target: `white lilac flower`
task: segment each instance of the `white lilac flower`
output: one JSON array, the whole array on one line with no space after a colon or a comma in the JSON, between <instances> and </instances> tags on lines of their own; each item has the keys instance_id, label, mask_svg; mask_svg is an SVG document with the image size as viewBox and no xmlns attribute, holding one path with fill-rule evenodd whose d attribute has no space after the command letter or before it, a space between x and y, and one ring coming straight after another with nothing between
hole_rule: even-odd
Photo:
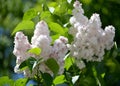
<instances>
[{"instance_id":1,"label":"white lilac flower","mask_svg":"<svg viewBox=\"0 0 120 86\"><path fill-rule=\"evenodd\" d=\"M37 38L41 35L45 35L49 37L50 31L49 31L47 23L45 21L41 21L37 23L34 31L34 34L31 40L32 45L34 45L36 41Z\"/></svg>"},{"instance_id":2,"label":"white lilac flower","mask_svg":"<svg viewBox=\"0 0 120 86\"><path fill-rule=\"evenodd\" d=\"M27 59L28 56L29 58L29 54L24 52L28 51L27 50L31 48L31 46L29 42L28 41L27 35L26 37L22 32L17 32L15 36L15 40L14 43L15 43L13 52L14 54L17 58L17 63L19 64L23 61Z\"/></svg>"},{"instance_id":3,"label":"white lilac flower","mask_svg":"<svg viewBox=\"0 0 120 86\"><path fill-rule=\"evenodd\" d=\"M19 70L19 66L22 62L26 60L30 57L32 56L33 57L37 59L39 59L41 57L45 60L48 58L51 52L51 48L50 43L51 45L51 40L49 34L49 30L47 25L44 21L40 21L36 26L36 28L34 32L34 36L32 38L31 43L32 43L31 45L28 41L27 35L26 37L22 32L17 32L15 36L15 42L14 40L15 45L14 46L14 50L13 52L16 57L17 57L16 61L16 65L14 70L16 71L14 72L24 72L25 76L28 77L35 75L37 72L36 73L36 68L32 70L34 71L31 73L30 70L26 69L27 70L21 71ZM28 49L35 48L33 47L38 47L42 49L40 50L42 50L40 55L38 56L31 54L27 52ZM45 71L46 70L47 73L48 71L46 69L48 69L44 66L46 65L41 65L43 64L39 65L42 71L45 72Z\"/></svg>"},{"instance_id":4,"label":"white lilac flower","mask_svg":"<svg viewBox=\"0 0 120 86\"><path fill-rule=\"evenodd\" d=\"M48 58L52 57L57 61L60 66L60 67L59 73L62 73L64 69L64 62L63 60L68 50L66 45L68 41L68 39L62 36L61 36L57 39L55 41L52 47L51 45L51 41L50 32L46 23L47 22L42 21L38 22L35 28L34 33L34 34L31 40L31 45L28 41L27 35L26 37L22 32L17 32L15 36L15 42L14 40L15 45L14 46L14 50L13 52L14 54L17 58L16 63L16 67L15 65L14 71L18 73L21 72L23 72L26 77L33 78L35 74L36 76L38 72L37 71L47 72L51 74L52 73L49 68L45 65L44 60L45 62ZM28 59L29 57L33 57L37 59L37 61L41 57L43 58L43 62L42 62L38 65L32 70L32 74L31 72L28 68L26 69L21 71L19 68L20 64L24 61ZM35 48L36 47L41 48L41 54L39 55L35 55L28 52L26 51L29 49Z\"/></svg>"},{"instance_id":5,"label":"white lilac flower","mask_svg":"<svg viewBox=\"0 0 120 86\"><path fill-rule=\"evenodd\" d=\"M106 27L105 28L105 46L107 50L110 50L114 43L113 40L114 40L115 32L115 28L112 26L108 26Z\"/></svg>"},{"instance_id":6,"label":"white lilac flower","mask_svg":"<svg viewBox=\"0 0 120 86\"><path fill-rule=\"evenodd\" d=\"M21 63L27 59L29 59L27 58L31 55L25 51L27 51L27 50L31 48L31 46L29 42L28 41L27 35L26 37L22 32L17 32L15 36L14 44L15 42L13 53L17 58L16 61L16 66L14 70L15 70L16 73L18 71L19 73L19 69L18 68Z\"/></svg>"},{"instance_id":7,"label":"white lilac flower","mask_svg":"<svg viewBox=\"0 0 120 86\"><path fill-rule=\"evenodd\" d=\"M85 68L85 64L82 60L78 59L76 61L76 65L81 69Z\"/></svg>"},{"instance_id":8,"label":"white lilac flower","mask_svg":"<svg viewBox=\"0 0 120 86\"><path fill-rule=\"evenodd\" d=\"M52 52L50 56L55 58L58 63L60 66L59 74L60 73L62 73L64 69L64 58L66 54L68 51L67 45L66 44L68 43L68 39L63 36L61 36L57 39L56 39L52 48Z\"/></svg>"},{"instance_id":9,"label":"white lilac flower","mask_svg":"<svg viewBox=\"0 0 120 86\"><path fill-rule=\"evenodd\" d=\"M84 17L84 10L82 8L80 3L78 2L80 1L76 1L73 6L74 6L73 12L73 16L70 18L70 22L71 26L69 32L72 36L73 34L74 40L69 47L71 55L75 57L78 61L78 59L81 61L83 59L87 61L101 61L103 58L103 56L105 52L104 50L106 49L109 50L112 48L114 42L113 41L115 34L115 28L113 26L109 26L105 28L105 30L102 29L101 21L99 15L99 14L94 13L88 21L88 19L85 15ZM82 68L81 66L80 68Z\"/></svg>"},{"instance_id":10,"label":"white lilac flower","mask_svg":"<svg viewBox=\"0 0 120 86\"><path fill-rule=\"evenodd\" d=\"M51 45L50 47L51 42L50 31L49 31L47 23L45 21L41 21L37 23L34 31L34 34L31 41L32 45L32 47L37 47L41 48L42 51L40 56L44 58L45 61L49 56L49 55L51 52Z\"/></svg>"},{"instance_id":11,"label":"white lilac flower","mask_svg":"<svg viewBox=\"0 0 120 86\"><path fill-rule=\"evenodd\" d=\"M75 36L75 35L78 31L78 27L83 27L88 23L88 19L85 15L84 17L84 11L81 6L83 5L78 2L80 1L76 1L73 6L74 6L73 12L72 13L73 15L70 19L70 23L72 26L69 31L69 33Z\"/></svg>"},{"instance_id":12,"label":"white lilac flower","mask_svg":"<svg viewBox=\"0 0 120 86\"><path fill-rule=\"evenodd\" d=\"M35 46L41 48L42 51L41 52L40 56L44 58L44 60L48 59L49 56L51 52L51 48L50 44L51 42L48 37L49 36L44 35L40 35L36 40L35 44L32 46Z\"/></svg>"},{"instance_id":13,"label":"white lilac flower","mask_svg":"<svg viewBox=\"0 0 120 86\"><path fill-rule=\"evenodd\" d=\"M47 23L45 21L41 21L37 23L34 31L34 34L31 40L32 48L37 47L41 49L41 54L39 56L35 56L36 59L40 59L40 57L43 58L43 62L39 65L38 64L37 68L33 69L33 73L32 74L35 75L34 71L38 70L39 68L39 72L41 70L43 72L50 72L50 71L44 63L44 61L46 61L49 57L49 56L51 53L51 39L49 33L50 35L50 31L49 31ZM26 72L28 71L24 71L25 76L26 75L27 76L28 75L29 77L30 74L25 73ZM28 73L30 73L29 70Z\"/></svg>"}]
</instances>

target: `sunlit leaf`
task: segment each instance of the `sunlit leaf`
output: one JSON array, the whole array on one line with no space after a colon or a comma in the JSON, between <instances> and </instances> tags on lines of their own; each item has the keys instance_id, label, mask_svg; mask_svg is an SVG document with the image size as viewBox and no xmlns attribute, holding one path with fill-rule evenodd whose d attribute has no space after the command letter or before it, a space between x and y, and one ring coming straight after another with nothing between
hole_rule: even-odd
<instances>
[{"instance_id":1,"label":"sunlit leaf","mask_svg":"<svg viewBox=\"0 0 120 86\"><path fill-rule=\"evenodd\" d=\"M42 12L40 16L41 20L46 20L44 21L48 22L54 21L54 18L49 11L46 11Z\"/></svg>"},{"instance_id":2,"label":"sunlit leaf","mask_svg":"<svg viewBox=\"0 0 120 86\"><path fill-rule=\"evenodd\" d=\"M69 3L65 0L61 2L55 9L54 14L59 15L57 16L61 16L67 12L68 4Z\"/></svg>"},{"instance_id":3,"label":"sunlit leaf","mask_svg":"<svg viewBox=\"0 0 120 86\"><path fill-rule=\"evenodd\" d=\"M56 34L51 36L52 38L52 42L53 44L55 40L59 38L60 34Z\"/></svg>"},{"instance_id":4,"label":"sunlit leaf","mask_svg":"<svg viewBox=\"0 0 120 86\"><path fill-rule=\"evenodd\" d=\"M25 21L20 22L16 27L12 33L12 35L21 30L30 30L34 28L34 23L31 21L27 21L23 20Z\"/></svg>"},{"instance_id":5,"label":"sunlit leaf","mask_svg":"<svg viewBox=\"0 0 120 86\"><path fill-rule=\"evenodd\" d=\"M89 4L93 1L91 0L81 0L82 2L86 4Z\"/></svg>"},{"instance_id":6,"label":"sunlit leaf","mask_svg":"<svg viewBox=\"0 0 120 86\"><path fill-rule=\"evenodd\" d=\"M56 2L51 2L47 4L49 8L50 7L54 7L58 6L58 3Z\"/></svg>"},{"instance_id":7,"label":"sunlit leaf","mask_svg":"<svg viewBox=\"0 0 120 86\"><path fill-rule=\"evenodd\" d=\"M31 9L30 9L24 13L23 20L30 20L38 15L36 10L33 8Z\"/></svg>"},{"instance_id":8,"label":"sunlit leaf","mask_svg":"<svg viewBox=\"0 0 120 86\"><path fill-rule=\"evenodd\" d=\"M41 49L37 47L33 48L29 50L28 51L28 52L36 55L40 55L41 51Z\"/></svg>"},{"instance_id":9,"label":"sunlit leaf","mask_svg":"<svg viewBox=\"0 0 120 86\"><path fill-rule=\"evenodd\" d=\"M64 75L59 75L61 76L57 76L54 80L53 82L55 85L64 83L66 80Z\"/></svg>"},{"instance_id":10,"label":"sunlit leaf","mask_svg":"<svg viewBox=\"0 0 120 86\"><path fill-rule=\"evenodd\" d=\"M104 72L103 74L102 72L101 77L104 78L105 74Z\"/></svg>"},{"instance_id":11,"label":"sunlit leaf","mask_svg":"<svg viewBox=\"0 0 120 86\"><path fill-rule=\"evenodd\" d=\"M11 79L10 80L8 76L2 76L4 77L0 77L0 86L13 86L14 85L14 81Z\"/></svg>"},{"instance_id":12,"label":"sunlit leaf","mask_svg":"<svg viewBox=\"0 0 120 86\"><path fill-rule=\"evenodd\" d=\"M59 66L55 59L53 58L49 58L45 63L50 70L55 74L57 74L59 70Z\"/></svg>"},{"instance_id":13,"label":"sunlit leaf","mask_svg":"<svg viewBox=\"0 0 120 86\"><path fill-rule=\"evenodd\" d=\"M57 23L53 22L51 22L47 25L49 25L51 31L52 31L58 34L64 35L65 34L64 29L62 26Z\"/></svg>"},{"instance_id":14,"label":"sunlit leaf","mask_svg":"<svg viewBox=\"0 0 120 86\"><path fill-rule=\"evenodd\" d=\"M68 70L73 64L75 60L74 58L69 57L65 59L65 69Z\"/></svg>"},{"instance_id":15,"label":"sunlit leaf","mask_svg":"<svg viewBox=\"0 0 120 86\"><path fill-rule=\"evenodd\" d=\"M27 78L21 78L15 81L15 86L26 86L26 84L28 80Z\"/></svg>"}]
</instances>

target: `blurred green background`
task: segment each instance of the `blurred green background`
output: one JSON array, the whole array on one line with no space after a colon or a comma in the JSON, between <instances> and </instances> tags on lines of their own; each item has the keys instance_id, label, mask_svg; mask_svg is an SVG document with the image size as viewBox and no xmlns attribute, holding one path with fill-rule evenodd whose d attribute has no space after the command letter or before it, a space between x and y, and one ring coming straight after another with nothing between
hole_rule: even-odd
<instances>
[{"instance_id":1,"label":"blurred green background","mask_svg":"<svg viewBox=\"0 0 120 86\"><path fill-rule=\"evenodd\" d=\"M0 76L4 76L7 75L12 78L14 78L15 74L14 73L14 69L16 57L12 54L13 48L14 42L13 44L14 38L14 36L11 36L11 34L16 25L21 21L24 14L27 10L33 7L37 8L38 9L40 8L41 10L40 6L45 0L0 0ZM102 27L105 28L105 26L109 25L113 25L116 29L116 34L115 41L116 41L118 46L118 50L119 50L120 44L120 0L80 0L78 1L82 2L83 9L85 10L85 15L89 17L88 18L94 13L96 13L100 14L101 19L102 23ZM116 59L117 60L119 64L120 62L120 58L118 55ZM55 1L60 1L58 0L46 0L46 1L50 2ZM74 0L73 0L71 5L73 4Z\"/></svg>"},{"instance_id":2,"label":"blurred green background","mask_svg":"<svg viewBox=\"0 0 120 86\"><path fill-rule=\"evenodd\" d=\"M35 0L0 0L0 76L4 76L7 75L11 77L12 77L13 72L14 74L14 69L16 57L12 54L14 42L14 36L11 36L11 34L16 25L21 21L23 16L24 12L36 5L37 5L37 1Z\"/></svg>"}]
</instances>

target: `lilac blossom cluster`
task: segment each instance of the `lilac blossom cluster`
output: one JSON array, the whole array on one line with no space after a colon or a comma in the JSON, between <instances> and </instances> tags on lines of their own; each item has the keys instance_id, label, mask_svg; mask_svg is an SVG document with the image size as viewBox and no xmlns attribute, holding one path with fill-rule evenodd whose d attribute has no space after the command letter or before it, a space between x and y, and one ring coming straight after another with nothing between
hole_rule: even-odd
<instances>
[{"instance_id":1,"label":"lilac blossom cluster","mask_svg":"<svg viewBox=\"0 0 120 86\"><path fill-rule=\"evenodd\" d=\"M83 11L82 6L79 1L76 1L73 6L74 6L73 13L72 12L73 16L70 19L71 29L70 27L69 33L74 36L74 40L69 46L70 50L70 54L78 60L76 61L82 61L83 59L87 61L99 61L103 60L103 55L104 57L105 51L103 50L107 49L105 50L110 50L112 47L114 43L115 29L114 27L110 25L110 26L105 27L104 31L101 26L103 25L101 25L101 21L99 15L99 14L94 13L89 20L85 15L84 17L84 9ZM80 63L77 65L81 68L85 67L84 62Z\"/></svg>"},{"instance_id":2,"label":"lilac blossom cluster","mask_svg":"<svg viewBox=\"0 0 120 86\"><path fill-rule=\"evenodd\" d=\"M16 57L17 57L16 61L16 65L14 69L16 71L14 72L20 73L18 72L23 72L26 77L34 77L35 74L37 74L37 70L41 70L43 72L47 72L51 73L51 72L45 64L44 62L45 61L49 58L52 57L57 61L60 66L61 64L60 68L59 73L62 73L64 69L64 62L63 57L64 59L65 55L67 52L68 51L67 46L68 39L63 36L61 36L57 39L55 41L53 45L54 46L51 46L51 42L52 40L50 36L50 32L48 28L48 26L45 21L42 21L38 22L35 28L33 38L32 36L31 43L29 43L27 36L25 36L22 32L18 32L16 33L14 43L15 43L14 47L14 51L13 52ZM38 65L33 69L32 74L29 69L26 69L21 71L19 68L20 64L24 61L30 57L33 57L37 59L41 59L39 58L42 57L44 61L40 63L40 65ZM29 49L36 48L36 47L40 48L42 50L40 55L35 55L26 51Z\"/></svg>"},{"instance_id":3,"label":"lilac blossom cluster","mask_svg":"<svg viewBox=\"0 0 120 86\"><path fill-rule=\"evenodd\" d=\"M69 30L69 34L73 35L74 39L72 43L70 44L66 44L68 43L68 39L66 37L62 36L55 40L53 45L51 45L52 40L50 36L50 32L47 23L44 21L42 21L38 22L35 28L33 37L31 39L31 43L29 43L27 36L25 36L22 32L18 32L16 33L14 42L15 44L13 54L17 57L16 61L15 72L20 73L18 72L23 72L26 77L34 77L35 74L37 74L37 70L41 70L43 72L47 72L51 73L51 72L45 64L44 62L45 61L49 58L53 57L58 63L60 66L60 68L59 73L63 73L64 69L64 58L68 51L70 51L70 56L71 54L74 58L75 56L77 66L81 69L85 67L85 64L83 60L90 61L97 61L99 62L104 59L103 58L105 53L105 50L110 50L114 44L115 28L111 25L104 28L106 29L102 29L102 26L99 14L94 13L89 20L85 15L84 17L84 11L82 8L82 6L79 1L75 1L74 5L73 5L74 7L72 15L74 15L70 18L70 22L71 26ZM41 65L36 65L38 66L34 68L32 73L27 69L21 71L20 69L19 71L19 67L22 62L29 58L29 57L33 57L37 59L41 59L39 58L42 57L44 61L39 64ZM37 47L41 49L42 50L40 54L41 55L35 55L29 52L26 51L33 48Z\"/></svg>"}]
</instances>

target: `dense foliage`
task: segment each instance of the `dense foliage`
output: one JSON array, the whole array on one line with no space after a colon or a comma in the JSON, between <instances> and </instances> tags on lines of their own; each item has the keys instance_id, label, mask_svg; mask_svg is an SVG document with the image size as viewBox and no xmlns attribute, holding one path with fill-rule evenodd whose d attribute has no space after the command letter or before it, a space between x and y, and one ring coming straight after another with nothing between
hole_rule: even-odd
<instances>
[{"instance_id":1,"label":"dense foliage","mask_svg":"<svg viewBox=\"0 0 120 86\"><path fill-rule=\"evenodd\" d=\"M68 52L66 55L65 63L64 67L65 69L62 74L57 74L59 69L61 65L54 59L52 58L48 59L45 63L48 67L53 73L53 75L47 72L42 72L42 70L41 70L39 75L38 75L33 78L23 78L13 81L15 80L10 79L6 76L0 78L0 84L1 86L8 85L12 86L15 85L15 86L19 84L20 86L24 86L30 80L35 80L33 81L37 83L32 83L35 85L40 84L38 85L52 86L50 85L71 86L119 86L120 84L120 55L119 46L120 42L119 39L120 35L119 24L120 2L119 0L113 1L115 0L105 1L107 0L102 0L98 1L92 0L86 1L88 0L82 0L80 1L83 5L84 10L85 8L85 15L89 17L94 13L99 13L102 22L102 26L103 28L108 25L112 24L115 28L116 30L113 49L105 51L104 59L100 62L88 62L83 59L84 63L85 61L86 67L82 69L80 69L76 64L76 63L75 59L70 56ZM1 76L6 74L5 71L7 72L7 68L14 70L13 67L15 66L15 62L11 62L13 61L12 49L13 49L11 45L13 41L11 42L12 38L9 38L10 36L9 30L10 31L12 36L17 32L19 31L23 31L28 37L29 41L32 41L30 40L33 34L34 29L36 25L39 21L43 20L47 22L48 26L50 29L50 36L52 39L51 45L54 45L55 40L59 38L60 35L64 36L68 38L68 42L70 43L73 41L74 37L70 34L68 34L69 29L71 25L69 21L72 16L72 13L74 0L40 0L36 1L36 0L30 2L24 1L23 2L27 3L28 7L25 8L25 4L23 5L21 0L13 0L13 2L9 2L9 0L3 1L5 0L1 0L0 3L2 4L0 8L1 9L0 20L1 29L0 37L0 41L2 41L0 44L0 61L2 64L0 68L1 73L0 71ZM35 59L32 57L22 62L20 66L21 70L23 70L27 67L28 68L32 71L36 65L40 64L42 60L41 58L39 59ZM39 48L33 48L27 51L30 53L35 54L37 55L41 53L41 49ZM15 28L13 31L8 29L12 29L18 22L20 22ZM16 9L14 9L15 4L16 5ZM34 7L29 9L29 7L32 7L33 5ZM7 29L2 29L2 28L6 28ZM12 20L15 19L15 21ZM8 4L11 3L13 4ZM24 14L22 13L25 12Z\"/></svg>"}]
</instances>

